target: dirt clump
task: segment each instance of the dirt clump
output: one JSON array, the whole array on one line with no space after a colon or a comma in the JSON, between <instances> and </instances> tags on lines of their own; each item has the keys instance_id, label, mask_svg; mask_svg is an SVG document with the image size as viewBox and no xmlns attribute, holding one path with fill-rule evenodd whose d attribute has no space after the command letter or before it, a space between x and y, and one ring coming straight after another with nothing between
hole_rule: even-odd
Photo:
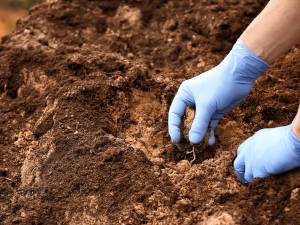
<instances>
[{"instance_id":1,"label":"dirt clump","mask_svg":"<svg viewBox=\"0 0 300 225\"><path fill-rule=\"evenodd\" d=\"M182 81L211 68L221 61L241 32L267 2L263 0L221 1L160 0L146 1L97 0L93 1L75 0L48 0L31 9L28 16L17 23L17 28L13 33L2 38L0 44L0 224L233 224L299 224L300 183L298 170L286 174L256 181L247 186L240 184L236 178L232 165L236 150L240 143L259 129L287 124L291 122L298 108L300 81L300 51L297 46L274 64L257 82L250 96L237 108L222 120L216 134L217 145L208 147L206 142L194 147L195 159L191 165L193 147L185 140L180 148L173 146L170 142L167 131L167 115L169 106L178 87Z\"/></svg>"}]
</instances>

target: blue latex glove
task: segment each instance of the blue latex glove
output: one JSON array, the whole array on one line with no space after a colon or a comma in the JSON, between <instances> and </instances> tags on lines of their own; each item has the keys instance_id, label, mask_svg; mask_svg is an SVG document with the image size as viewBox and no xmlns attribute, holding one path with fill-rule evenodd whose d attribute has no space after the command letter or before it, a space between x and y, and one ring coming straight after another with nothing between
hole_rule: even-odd
<instances>
[{"instance_id":1,"label":"blue latex glove","mask_svg":"<svg viewBox=\"0 0 300 225\"><path fill-rule=\"evenodd\" d=\"M241 182L245 183L250 182L255 178L260 177L260 178L267 177L271 175L280 174L298 167L300 167L300 140L294 135L290 125L276 128L263 129L257 132L243 143L239 148L237 157L234 162L234 167L236 171L237 175Z\"/></svg>"},{"instance_id":2,"label":"blue latex glove","mask_svg":"<svg viewBox=\"0 0 300 225\"><path fill-rule=\"evenodd\" d=\"M192 107L196 107L195 117L189 132L189 140L193 145L201 142L210 124L211 130L209 141L210 145L214 144L215 140L214 135L214 131L220 118L226 113L243 100L245 96L249 93L256 78L264 72L268 68L268 64L258 57L245 46L240 39L238 40L228 55L219 65L204 73L189 80L184 81L181 85L171 105L169 112L168 124L169 134L174 144L179 143L181 138L181 123L187 106Z\"/></svg>"}]
</instances>

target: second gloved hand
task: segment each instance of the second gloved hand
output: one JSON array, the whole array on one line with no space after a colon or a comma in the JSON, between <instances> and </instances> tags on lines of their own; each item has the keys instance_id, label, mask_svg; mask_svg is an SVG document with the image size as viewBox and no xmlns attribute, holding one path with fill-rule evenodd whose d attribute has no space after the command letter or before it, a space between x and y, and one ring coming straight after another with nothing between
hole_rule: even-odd
<instances>
[{"instance_id":1,"label":"second gloved hand","mask_svg":"<svg viewBox=\"0 0 300 225\"><path fill-rule=\"evenodd\" d=\"M263 129L257 132L243 143L239 148L237 157L234 162L234 167L238 177L241 182L246 183L251 182L255 178L259 177L262 178L277 174L283 173L295 168L300 167L300 140L295 135L292 130L291 125L287 126L275 128Z\"/></svg>"},{"instance_id":2,"label":"second gloved hand","mask_svg":"<svg viewBox=\"0 0 300 225\"><path fill-rule=\"evenodd\" d=\"M214 144L214 129L216 128L218 120L226 113L243 100L245 96L249 93L256 78L264 72L267 68L268 64L258 57L245 46L239 39L231 51L223 61L216 67L202 74L182 83L170 107L168 121L168 129L173 143L179 143L181 138L181 125L182 119L185 113L186 107L196 107L195 117L189 132L189 139L192 144L198 144L203 138L209 126L211 127L211 134L209 140L210 145Z\"/></svg>"}]
</instances>

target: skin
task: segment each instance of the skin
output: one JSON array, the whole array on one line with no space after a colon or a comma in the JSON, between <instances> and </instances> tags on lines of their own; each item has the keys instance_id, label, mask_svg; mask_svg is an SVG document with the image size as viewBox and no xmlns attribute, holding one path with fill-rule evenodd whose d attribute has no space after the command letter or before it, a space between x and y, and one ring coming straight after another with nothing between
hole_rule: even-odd
<instances>
[{"instance_id":1,"label":"skin","mask_svg":"<svg viewBox=\"0 0 300 225\"><path fill-rule=\"evenodd\" d=\"M285 53L295 45L300 43L300 21L299 16L300 4L300 0L270 0L265 8L253 21L247 28L241 36L240 38L245 44L251 50L258 56L270 64L274 62L280 56ZM300 105L293 125L293 131L296 136L300 138Z\"/></svg>"}]
</instances>

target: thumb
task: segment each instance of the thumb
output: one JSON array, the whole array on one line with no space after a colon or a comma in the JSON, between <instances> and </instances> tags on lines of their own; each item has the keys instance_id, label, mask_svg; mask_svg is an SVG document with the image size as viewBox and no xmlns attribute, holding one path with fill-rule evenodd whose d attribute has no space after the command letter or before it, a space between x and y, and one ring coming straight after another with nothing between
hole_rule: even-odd
<instances>
[{"instance_id":1,"label":"thumb","mask_svg":"<svg viewBox=\"0 0 300 225\"><path fill-rule=\"evenodd\" d=\"M195 117L190 130L189 133L189 139L192 144L199 144L205 135L206 131L207 131L208 125L212 116L212 114L211 112L207 110L207 107L203 107L201 108L196 106L196 112Z\"/></svg>"},{"instance_id":2,"label":"thumb","mask_svg":"<svg viewBox=\"0 0 300 225\"><path fill-rule=\"evenodd\" d=\"M172 103L169 111L168 122L168 128L169 134L173 143L175 144L180 142L181 136L181 129L182 117L184 116L185 110L187 106L185 103L185 101L177 94L174 99Z\"/></svg>"},{"instance_id":3,"label":"thumb","mask_svg":"<svg viewBox=\"0 0 300 225\"><path fill-rule=\"evenodd\" d=\"M169 134L173 143L177 145L180 141L181 137L181 129L182 119L185 113L186 107L193 104L190 93L188 92L187 83L185 80L181 85L179 89L174 98L169 110L168 119L168 128Z\"/></svg>"}]
</instances>

